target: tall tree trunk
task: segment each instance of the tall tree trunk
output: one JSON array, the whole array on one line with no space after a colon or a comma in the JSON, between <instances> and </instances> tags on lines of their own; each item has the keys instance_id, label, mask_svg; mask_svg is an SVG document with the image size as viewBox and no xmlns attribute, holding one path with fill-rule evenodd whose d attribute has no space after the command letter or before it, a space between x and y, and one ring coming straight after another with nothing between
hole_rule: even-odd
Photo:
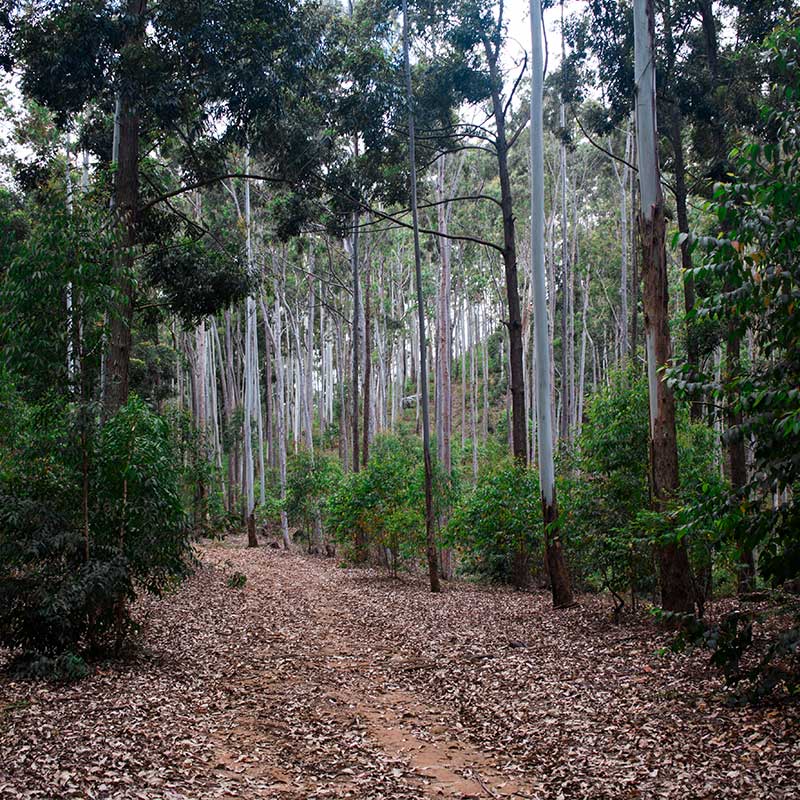
<instances>
[{"instance_id":1,"label":"tall tree trunk","mask_svg":"<svg viewBox=\"0 0 800 800\"><path fill-rule=\"evenodd\" d=\"M118 159L114 188L115 208L118 223L117 246L115 257L115 278L116 300L114 312L111 316L108 346L104 361L103 414L107 419L127 402L129 391L129 371L132 342L132 326L135 307L135 288L134 273L139 215L139 178L138 171L140 118L138 108L139 98L129 89L120 96ZM126 45L136 47L143 39L146 23L147 0L127 0L129 23Z\"/></svg>"},{"instance_id":2,"label":"tall tree trunk","mask_svg":"<svg viewBox=\"0 0 800 800\"><path fill-rule=\"evenodd\" d=\"M589 292L590 286L591 270L587 268L586 280L582 284L583 305L582 310L582 325L578 383L578 401L577 424L576 436L580 437L583 421L585 390L585 376L586 348L588 333L588 315L590 296Z\"/></svg>"},{"instance_id":3,"label":"tall tree trunk","mask_svg":"<svg viewBox=\"0 0 800 800\"><path fill-rule=\"evenodd\" d=\"M660 180L656 122L654 47L654 0L634 0L635 73L637 77L636 100L640 201L640 232L642 247L643 296L650 405L650 435L651 487L654 508L666 512L679 487L674 395L658 372L669 364L672 356L669 326L669 310L665 239L664 203ZM662 606L668 611L689 612L693 610L692 584L687 552L684 542L675 541L658 547Z\"/></svg>"},{"instance_id":4,"label":"tall tree trunk","mask_svg":"<svg viewBox=\"0 0 800 800\"><path fill-rule=\"evenodd\" d=\"M527 443L524 390L524 374L521 311L517 267L513 202L508 163L508 146L505 128L505 110L501 96L502 82L498 62L498 49L484 36L484 45L490 72L492 107L496 125L495 144L501 192L501 204L503 224L503 254L508 310L508 323L510 356L513 440L513 453L515 458L523 464L527 463Z\"/></svg>"},{"instance_id":5,"label":"tall tree trunk","mask_svg":"<svg viewBox=\"0 0 800 800\"><path fill-rule=\"evenodd\" d=\"M688 235L689 229L687 207L688 190L686 184L686 172L682 136L682 120L677 98L674 94L675 89L673 85L673 96L667 98L670 104L669 115L669 140L673 151L675 182L675 194L678 228L680 233ZM684 308L687 315L695 307L695 292L694 279L691 273L692 259L688 241L684 239L680 246L684 294ZM672 27L671 3L667 0L663 6L663 17L668 81L674 81L676 51ZM687 318L686 325L687 360L695 369L699 369L699 348L691 322ZM702 414L702 404L699 399L692 399L690 413L692 421L700 421Z\"/></svg>"},{"instance_id":6,"label":"tall tree trunk","mask_svg":"<svg viewBox=\"0 0 800 800\"><path fill-rule=\"evenodd\" d=\"M560 142L559 151L560 175L559 173L561 220L561 378L561 413L559 431L559 437L562 442L568 442L571 411L569 387L568 342L569 295L568 291L570 267L569 258L568 213L568 185L566 143L566 120L564 98L560 96L559 109ZM561 29L562 65L565 59L564 40L564 4L562 0L561 5Z\"/></svg>"},{"instance_id":7,"label":"tall tree trunk","mask_svg":"<svg viewBox=\"0 0 800 800\"><path fill-rule=\"evenodd\" d=\"M255 503L254 480L255 473L252 446L252 424L256 402L255 394L256 383L253 371L258 362L254 351L256 324L256 313L255 302L252 297L247 297L245 304L245 351L244 374L244 459L243 485L244 515L248 538L248 547L258 547L255 526ZM250 193L250 181L245 179L244 196L244 204L246 243L246 253L248 272L252 273L253 261L252 227ZM249 152L245 154L245 173L249 175L250 167Z\"/></svg>"},{"instance_id":8,"label":"tall tree trunk","mask_svg":"<svg viewBox=\"0 0 800 800\"><path fill-rule=\"evenodd\" d=\"M433 485L430 440L425 322L422 283L417 200L417 183L415 153L415 126L409 51L408 9L407 0L403 0L403 45L406 81L406 98L408 111L410 184L417 304L419 328L419 362L422 411L425 495L426 545L430 586L431 592L439 592L440 588L433 504Z\"/></svg>"},{"instance_id":9,"label":"tall tree trunk","mask_svg":"<svg viewBox=\"0 0 800 800\"><path fill-rule=\"evenodd\" d=\"M309 249L308 262L308 298L304 379L305 405L306 417L305 421L306 431L306 442L309 452L313 454L313 423L314 401L313 383L316 297L315 262L313 246Z\"/></svg>"},{"instance_id":10,"label":"tall tree trunk","mask_svg":"<svg viewBox=\"0 0 800 800\"><path fill-rule=\"evenodd\" d=\"M550 354L548 339L547 301L544 258L544 155L543 132L543 60L541 0L531 0L530 7L532 47L531 141L531 251L534 306L534 345L536 352L536 391L539 470L545 541L545 561L549 575L554 608L569 607L573 602L570 579L560 540L554 466L550 379Z\"/></svg>"},{"instance_id":11,"label":"tall tree trunk","mask_svg":"<svg viewBox=\"0 0 800 800\"><path fill-rule=\"evenodd\" d=\"M240 404L240 397L235 376L233 340L230 310L226 310L224 315L225 323L225 365L226 383L229 388L226 404L226 425L232 434L236 412ZM229 458L228 511L232 513L236 505L237 495L237 478L239 471L239 440L237 435L234 441L234 445Z\"/></svg>"},{"instance_id":12,"label":"tall tree trunk","mask_svg":"<svg viewBox=\"0 0 800 800\"><path fill-rule=\"evenodd\" d=\"M450 240L442 237L439 241L440 259L440 277L438 290L437 339L438 386L437 393L438 416L437 421L437 451L439 463L444 474L449 481L452 469L451 456L452 412L451 377L451 359L452 355L450 299L451 291L451 255ZM437 165L437 219L439 232L447 235L449 226L450 204L445 202L448 195L446 180L446 156L442 154ZM440 560L442 577L448 580L452 577L453 567L453 551L445 546L440 553ZM447 516L443 513L439 520L440 528L447 524Z\"/></svg>"},{"instance_id":13,"label":"tall tree trunk","mask_svg":"<svg viewBox=\"0 0 800 800\"><path fill-rule=\"evenodd\" d=\"M364 364L363 391L363 433L362 458L364 466L369 462L370 424L373 399L371 391L372 387L372 340L371 295L372 264L369 256L367 255L364 294L364 349L365 353Z\"/></svg>"},{"instance_id":14,"label":"tall tree trunk","mask_svg":"<svg viewBox=\"0 0 800 800\"><path fill-rule=\"evenodd\" d=\"M195 412L195 424L202 458L206 459L207 437L206 425L207 407L207 375L206 330L205 321L201 320L195 331L195 339L194 358L192 367L195 374L193 381L196 393L194 406ZM200 478L197 482L195 497L196 501L195 516L195 525L199 530L207 520L207 504L208 488L204 479Z\"/></svg>"},{"instance_id":15,"label":"tall tree trunk","mask_svg":"<svg viewBox=\"0 0 800 800\"><path fill-rule=\"evenodd\" d=\"M351 251L352 284L353 298L352 349L351 405L352 409L352 449L353 455L352 468L353 472L358 472L360 468L359 437L359 394L358 389L360 344L359 340L360 326L360 287L359 264L359 216L356 212L353 217L354 221L350 247Z\"/></svg>"},{"instance_id":16,"label":"tall tree trunk","mask_svg":"<svg viewBox=\"0 0 800 800\"><path fill-rule=\"evenodd\" d=\"M281 500L285 502L286 494L287 466L285 413L286 403L282 341L282 294L279 290L278 278L274 282L275 303L273 324L269 325L266 303L262 295L261 302L262 314L270 336L275 357L277 402L276 403L276 431L279 471L280 493ZM288 527L288 521L286 511L282 507L280 515L283 544L285 549L290 549L291 543ZM275 260L273 256L273 265Z\"/></svg>"},{"instance_id":17,"label":"tall tree trunk","mask_svg":"<svg viewBox=\"0 0 800 800\"><path fill-rule=\"evenodd\" d=\"M620 345L619 349L620 359L620 365L624 368L628 358L629 342L628 285L628 197L629 165L632 155L632 138L631 123L629 119L626 127L624 156L625 162L620 172L615 161L611 161L619 185L621 257L620 268L620 303L619 326Z\"/></svg>"}]
</instances>

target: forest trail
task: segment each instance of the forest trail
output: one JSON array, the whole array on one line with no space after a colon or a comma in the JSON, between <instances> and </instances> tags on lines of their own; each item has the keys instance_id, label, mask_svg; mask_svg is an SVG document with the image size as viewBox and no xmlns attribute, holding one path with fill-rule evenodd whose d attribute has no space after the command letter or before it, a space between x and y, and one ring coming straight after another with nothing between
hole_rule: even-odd
<instances>
[{"instance_id":1,"label":"forest trail","mask_svg":"<svg viewBox=\"0 0 800 800\"><path fill-rule=\"evenodd\" d=\"M719 684L695 656L658 656L667 636L644 623L611 626L606 606L594 599L566 612L552 613L547 597L455 583L437 597L413 580L394 581L370 570L344 570L330 560L308 558L269 548L246 550L237 538L201 547L198 574L162 602L146 601L139 609L145 620L141 651L130 661L104 669L70 686L8 682L0 684L0 798L84 798L158 800L348 798L406 800L432 798L787 798L796 796L800 751L797 721L790 710L725 707L718 698ZM243 589L228 585L237 572L247 576Z\"/></svg>"}]
</instances>

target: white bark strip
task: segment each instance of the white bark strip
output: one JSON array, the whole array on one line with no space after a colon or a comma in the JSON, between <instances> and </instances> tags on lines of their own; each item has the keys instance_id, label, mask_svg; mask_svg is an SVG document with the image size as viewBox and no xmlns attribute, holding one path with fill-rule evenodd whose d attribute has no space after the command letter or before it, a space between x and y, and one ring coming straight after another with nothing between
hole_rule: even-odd
<instances>
[{"instance_id":1,"label":"white bark strip","mask_svg":"<svg viewBox=\"0 0 800 800\"><path fill-rule=\"evenodd\" d=\"M532 203L531 226L531 250L534 310L534 345L536 353L536 394L539 466L542 497L546 503L552 504L555 491L551 394L550 379L551 375L548 336L547 294L545 282L544 247L544 165L542 100L543 86L543 62L540 0L531 0L532 65L531 142L531 193Z\"/></svg>"}]
</instances>

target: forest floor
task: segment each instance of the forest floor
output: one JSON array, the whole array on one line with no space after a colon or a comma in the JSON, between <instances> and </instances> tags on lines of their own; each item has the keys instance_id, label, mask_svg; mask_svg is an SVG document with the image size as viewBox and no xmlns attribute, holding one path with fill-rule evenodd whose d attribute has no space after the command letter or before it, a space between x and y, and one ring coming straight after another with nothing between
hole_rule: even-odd
<instances>
[{"instance_id":1,"label":"forest floor","mask_svg":"<svg viewBox=\"0 0 800 800\"><path fill-rule=\"evenodd\" d=\"M160 602L144 600L137 609L144 625L139 650L129 660L97 669L87 678L71 685L0 681L0 798L138 798L145 800L365 798L418 799L429 798L681 798L796 798L800 789L800 725L796 707L731 708L724 704L719 681L705 666L707 654L659 655L669 636L643 619L612 625L605 601L588 597L572 610L552 612L547 596L453 583L440 596L431 595L420 581L395 581L370 570L343 570L334 562L266 548L247 550L240 539L200 547L201 568L186 584ZM243 589L228 585L236 571L248 577Z\"/></svg>"}]
</instances>

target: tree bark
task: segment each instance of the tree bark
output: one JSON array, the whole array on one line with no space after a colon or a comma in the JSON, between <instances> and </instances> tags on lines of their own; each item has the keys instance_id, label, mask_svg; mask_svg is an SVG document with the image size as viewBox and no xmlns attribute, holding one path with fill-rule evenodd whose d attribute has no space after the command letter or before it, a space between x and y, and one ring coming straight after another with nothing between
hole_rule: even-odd
<instances>
[{"instance_id":1,"label":"tree bark","mask_svg":"<svg viewBox=\"0 0 800 800\"><path fill-rule=\"evenodd\" d=\"M639 222L642 252L643 296L650 404L650 478L653 507L657 510L666 513L678 490L678 467L674 396L669 386L659 375L659 371L669 365L672 356L669 326L669 311L665 237L666 226L658 160L658 141L656 127L654 48L654 0L634 0L635 73L637 77L636 110L639 167L640 211ZM657 547L661 590L661 603L665 610L675 612L691 612L694 608L688 555L683 541L675 541Z\"/></svg>"},{"instance_id":2,"label":"tree bark","mask_svg":"<svg viewBox=\"0 0 800 800\"><path fill-rule=\"evenodd\" d=\"M524 374L521 313L517 266L513 201L508 163L508 146L505 129L505 111L501 97L502 79L498 66L499 50L484 36L484 45L490 72L492 108L496 127L495 144L501 192L501 204L503 227L503 255L507 301L511 375L510 379L512 400L513 452L515 458L523 464L527 463L526 427L524 389Z\"/></svg>"},{"instance_id":3,"label":"tree bark","mask_svg":"<svg viewBox=\"0 0 800 800\"><path fill-rule=\"evenodd\" d=\"M417 183L415 153L415 126L409 51L408 9L407 0L403 0L403 44L406 84L406 99L408 111L410 184L418 320L419 324L419 362L422 409L425 498L426 545L430 590L435 593L440 591L440 584L434 524L432 473L430 439L425 322L422 285L417 198Z\"/></svg>"},{"instance_id":4,"label":"tree bark","mask_svg":"<svg viewBox=\"0 0 800 800\"><path fill-rule=\"evenodd\" d=\"M369 458L370 432L370 422L372 406L372 340L371 295L372 264L371 259L367 256L366 265L364 295L364 348L365 352L363 386L363 433L362 456L363 464L366 468Z\"/></svg>"},{"instance_id":5,"label":"tree bark","mask_svg":"<svg viewBox=\"0 0 800 800\"><path fill-rule=\"evenodd\" d=\"M669 103L669 138L673 153L677 220L679 232L686 235L689 231L687 204L688 191L686 184L686 171L682 137L682 120L677 97L666 98ZM680 246L684 294L684 309L687 315L691 312L695 304L695 292L694 279L691 273L692 259L688 241L684 240ZM665 43L668 78L672 79L675 68L676 53L672 27L671 2L665 2L663 12ZM699 369L699 349L691 322L687 318L686 325L686 337L687 359L694 369ZM690 418L697 423L702 417L702 404L699 399L693 399L690 406Z\"/></svg>"},{"instance_id":6,"label":"tree bark","mask_svg":"<svg viewBox=\"0 0 800 800\"><path fill-rule=\"evenodd\" d=\"M531 0L530 7L532 50L531 145L531 251L534 306L534 345L536 353L536 392L539 468L545 547L545 561L550 580L553 605L557 608L571 606L573 602L570 579L560 540L553 454L553 438L550 381L550 352L548 338L547 299L544 257L544 157L543 134L543 80L544 60L542 42L542 17L540 0Z\"/></svg>"},{"instance_id":7,"label":"tree bark","mask_svg":"<svg viewBox=\"0 0 800 800\"><path fill-rule=\"evenodd\" d=\"M351 239L351 261L353 301L352 334L352 375L351 379L352 433L352 472L358 472L360 468L359 433L359 394L358 390L359 372L359 357L360 345L359 341L360 317L360 288L359 265L359 216L356 212L354 216L353 232Z\"/></svg>"},{"instance_id":8,"label":"tree bark","mask_svg":"<svg viewBox=\"0 0 800 800\"><path fill-rule=\"evenodd\" d=\"M103 415L107 419L127 402L129 391L129 371L132 342L132 325L135 306L135 284L134 280L135 252L139 219L139 178L138 171L140 119L138 109L138 100L129 88L120 98L118 157L114 191L116 220L118 224L117 249L115 256L115 286L117 298L111 317L108 344L105 360L103 395ZM131 21L126 46L133 48L139 46L143 37L146 23L147 0L128 0L127 11Z\"/></svg>"}]
</instances>

